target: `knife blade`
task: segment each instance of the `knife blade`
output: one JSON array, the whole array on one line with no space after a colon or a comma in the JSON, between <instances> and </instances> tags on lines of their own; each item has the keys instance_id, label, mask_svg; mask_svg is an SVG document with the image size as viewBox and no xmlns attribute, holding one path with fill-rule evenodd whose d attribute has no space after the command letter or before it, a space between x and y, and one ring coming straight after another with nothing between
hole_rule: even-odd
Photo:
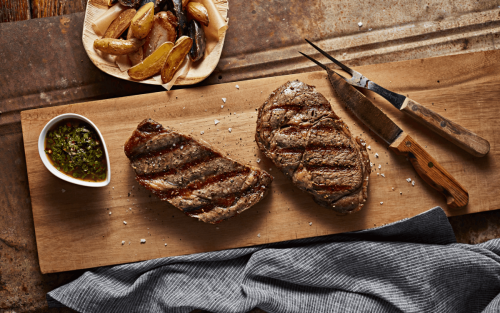
<instances>
[{"instance_id":1,"label":"knife blade","mask_svg":"<svg viewBox=\"0 0 500 313\"><path fill-rule=\"evenodd\" d=\"M429 154L412 138L407 134L384 113L359 91L345 81L339 74L328 68L326 68L329 80L335 92L346 106L370 129L387 143L388 143L390 148L398 154L407 156L416 171L422 179L432 187L442 193L446 198L448 207L453 208L465 207L468 203L469 197L467 190L450 174Z\"/></svg>"}]
</instances>

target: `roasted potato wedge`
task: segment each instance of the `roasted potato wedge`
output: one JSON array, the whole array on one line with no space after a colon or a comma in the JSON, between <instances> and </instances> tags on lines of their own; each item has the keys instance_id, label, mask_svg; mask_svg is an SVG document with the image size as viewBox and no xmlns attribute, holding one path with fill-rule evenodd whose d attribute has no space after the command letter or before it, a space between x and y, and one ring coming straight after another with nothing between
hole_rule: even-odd
<instances>
[{"instance_id":1,"label":"roasted potato wedge","mask_svg":"<svg viewBox=\"0 0 500 313\"><path fill-rule=\"evenodd\" d=\"M192 61L195 62L203 58L206 46L206 40L204 31L199 22L193 19L189 22L188 27L188 32L189 36L193 41L193 43L189 54Z\"/></svg>"},{"instance_id":2,"label":"roasted potato wedge","mask_svg":"<svg viewBox=\"0 0 500 313\"><path fill-rule=\"evenodd\" d=\"M144 57L143 56L143 49L142 47L137 50L128 54L127 53L128 58L132 65L133 66L137 65L138 64L143 61ZM131 30L127 34L127 40L134 38Z\"/></svg>"},{"instance_id":3,"label":"roasted potato wedge","mask_svg":"<svg viewBox=\"0 0 500 313\"><path fill-rule=\"evenodd\" d=\"M134 38L142 39L146 37L150 31L153 25L154 21L154 3L149 2L138 10L134 17L132 19L129 32L131 30Z\"/></svg>"},{"instance_id":4,"label":"roasted potato wedge","mask_svg":"<svg viewBox=\"0 0 500 313\"><path fill-rule=\"evenodd\" d=\"M177 36L176 25L177 27L176 17L170 12L165 12L163 11L156 14L154 24L152 29L146 38L146 41L143 47L144 55L145 58L149 56L162 44L166 42L175 42Z\"/></svg>"},{"instance_id":5,"label":"roasted potato wedge","mask_svg":"<svg viewBox=\"0 0 500 313\"><path fill-rule=\"evenodd\" d=\"M193 42L193 40L187 36L181 36L177 41L171 50L163 67L161 71L161 76L163 84L168 83L173 77L175 73L179 68L190 50Z\"/></svg>"},{"instance_id":6,"label":"roasted potato wedge","mask_svg":"<svg viewBox=\"0 0 500 313\"><path fill-rule=\"evenodd\" d=\"M153 3L154 5L154 12L155 14L162 10L165 5L167 2L167 0L141 0L140 2L139 9L148 3Z\"/></svg>"},{"instance_id":7,"label":"roasted potato wedge","mask_svg":"<svg viewBox=\"0 0 500 313\"><path fill-rule=\"evenodd\" d=\"M94 48L105 53L116 55L121 55L128 54L137 50L143 46L144 40L139 40L135 38L130 38L132 39L127 40L108 38L104 38L102 39L96 39L94 42Z\"/></svg>"},{"instance_id":8,"label":"roasted potato wedge","mask_svg":"<svg viewBox=\"0 0 500 313\"><path fill-rule=\"evenodd\" d=\"M165 42L148 57L138 64L129 69L128 73L131 78L135 80L143 80L156 74L160 72L162 68L165 63L170 52L175 45L171 42Z\"/></svg>"},{"instance_id":9,"label":"roasted potato wedge","mask_svg":"<svg viewBox=\"0 0 500 313\"><path fill-rule=\"evenodd\" d=\"M209 18L207 9L206 8L203 4L196 2L189 2L186 9L188 17L197 21L201 23L206 26L208 26L209 22Z\"/></svg>"},{"instance_id":10,"label":"roasted potato wedge","mask_svg":"<svg viewBox=\"0 0 500 313\"><path fill-rule=\"evenodd\" d=\"M188 22L186 14L182 7L182 0L172 0L173 6L173 11L177 19L178 25L178 39L182 36L187 35L187 24Z\"/></svg>"},{"instance_id":11,"label":"roasted potato wedge","mask_svg":"<svg viewBox=\"0 0 500 313\"><path fill-rule=\"evenodd\" d=\"M117 0L124 6L130 7L132 8L136 8L139 4L140 0Z\"/></svg>"},{"instance_id":12,"label":"roasted potato wedge","mask_svg":"<svg viewBox=\"0 0 500 313\"><path fill-rule=\"evenodd\" d=\"M110 25L103 36L103 38L114 38L116 39L120 37L129 27L131 23L132 18L134 17L136 13L136 9L127 9L120 14Z\"/></svg>"}]
</instances>

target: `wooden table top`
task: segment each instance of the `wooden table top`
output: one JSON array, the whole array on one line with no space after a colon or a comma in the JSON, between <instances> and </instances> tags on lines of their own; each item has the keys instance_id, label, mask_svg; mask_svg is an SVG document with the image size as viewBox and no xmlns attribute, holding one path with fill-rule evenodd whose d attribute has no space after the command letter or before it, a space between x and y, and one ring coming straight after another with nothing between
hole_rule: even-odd
<instances>
[{"instance_id":1,"label":"wooden table top","mask_svg":"<svg viewBox=\"0 0 500 313\"><path fill-rule=\"evenodd\" d=\"M72 310L47 309L45 297L47 292L78 277L82 271L42 275L39 268L24 155L20 119L20 111L27 109L159 91L158 88L119 81L100 72L91 64L81 46L81 32L86 0L6 0L0 2L0 87L0 142L3 148L0 158L0 276L0 311L33 312L68 312ZM229 11L230 25L220 65L203 84L209 84L315 70L296 56L296 51L305 47L298 44L303 38L321 41L351 66L494 49L499 43L498 29L487 26L500 18L495 4L466 0L431 1L422 8L411 7L412 1L396 1L373 4L370 8L365 8L354 1L329 2L325 0L315 0L308 6L297 0L282 1L275 5L265 0L232 0ZM500 211L491 211L449 218L459 242L473 244L500 237ZM55 67L50 63L63 61L65 66ZM359 20L367 25L362 29L357 26ZM383 18L384 14L391 14L389 22Z\"/></svg>"}]
</instances>

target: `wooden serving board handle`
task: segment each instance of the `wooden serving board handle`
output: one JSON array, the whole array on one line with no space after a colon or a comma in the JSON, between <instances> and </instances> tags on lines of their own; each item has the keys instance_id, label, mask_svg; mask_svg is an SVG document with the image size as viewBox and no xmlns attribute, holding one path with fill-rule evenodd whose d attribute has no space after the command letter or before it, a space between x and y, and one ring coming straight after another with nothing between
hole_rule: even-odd
<instances>
[{"instance_id":1,"label":"wooden serving board handle","mask_svg":"<svg viewBox=\"0 0 500 313\"><path fill-rule=\"evenodd\" d=\"M449 120L437 113L421 105L415 101L407 97L402 105L401 110L407 113L419 122L440 135L476 157L483 157L489 152L490 148L489 142L467 129Z\"/></svg>"},{"instance_id":2,"label":"wooden serving board handle","mask_svg":"<svg viewBox=\"0 0 500 313\"><path fill-rule=\"evenodd\" d=\"M468 191L450 174L431 156L412 138L407 134L403 132L396 141L389 146L398 154L407 156L420 177L435 189L442 193L447 198L447 204L449 208L458 208L466 206L468 203L469 198Z\"/></svg>"}]
</instances>

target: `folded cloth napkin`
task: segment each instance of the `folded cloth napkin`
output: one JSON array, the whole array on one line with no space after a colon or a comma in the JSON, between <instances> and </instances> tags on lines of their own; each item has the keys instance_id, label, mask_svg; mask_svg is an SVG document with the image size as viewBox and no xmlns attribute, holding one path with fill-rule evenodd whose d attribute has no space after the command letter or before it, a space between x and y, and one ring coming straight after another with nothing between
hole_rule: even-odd
<instances>
[{"instance_id":1,"label":"folded cloth napkin","mask_svg":"<svg viewBox=\"0 0 500 313\"><path fill-rule=\"evenodd\" d=\"M414 217L381 227L363 231L318 237L252 247L157 259L136 263L94 269L86 272L78 279L48 293L47 300L50 307L66 306L81 312L189 312L197 308L213 312L246 312L256 307L268 312L493 312L500 313L500 238L476 245L457 244L453 231L443 210L437 207Z\"/></svg>"}]
</instances>

